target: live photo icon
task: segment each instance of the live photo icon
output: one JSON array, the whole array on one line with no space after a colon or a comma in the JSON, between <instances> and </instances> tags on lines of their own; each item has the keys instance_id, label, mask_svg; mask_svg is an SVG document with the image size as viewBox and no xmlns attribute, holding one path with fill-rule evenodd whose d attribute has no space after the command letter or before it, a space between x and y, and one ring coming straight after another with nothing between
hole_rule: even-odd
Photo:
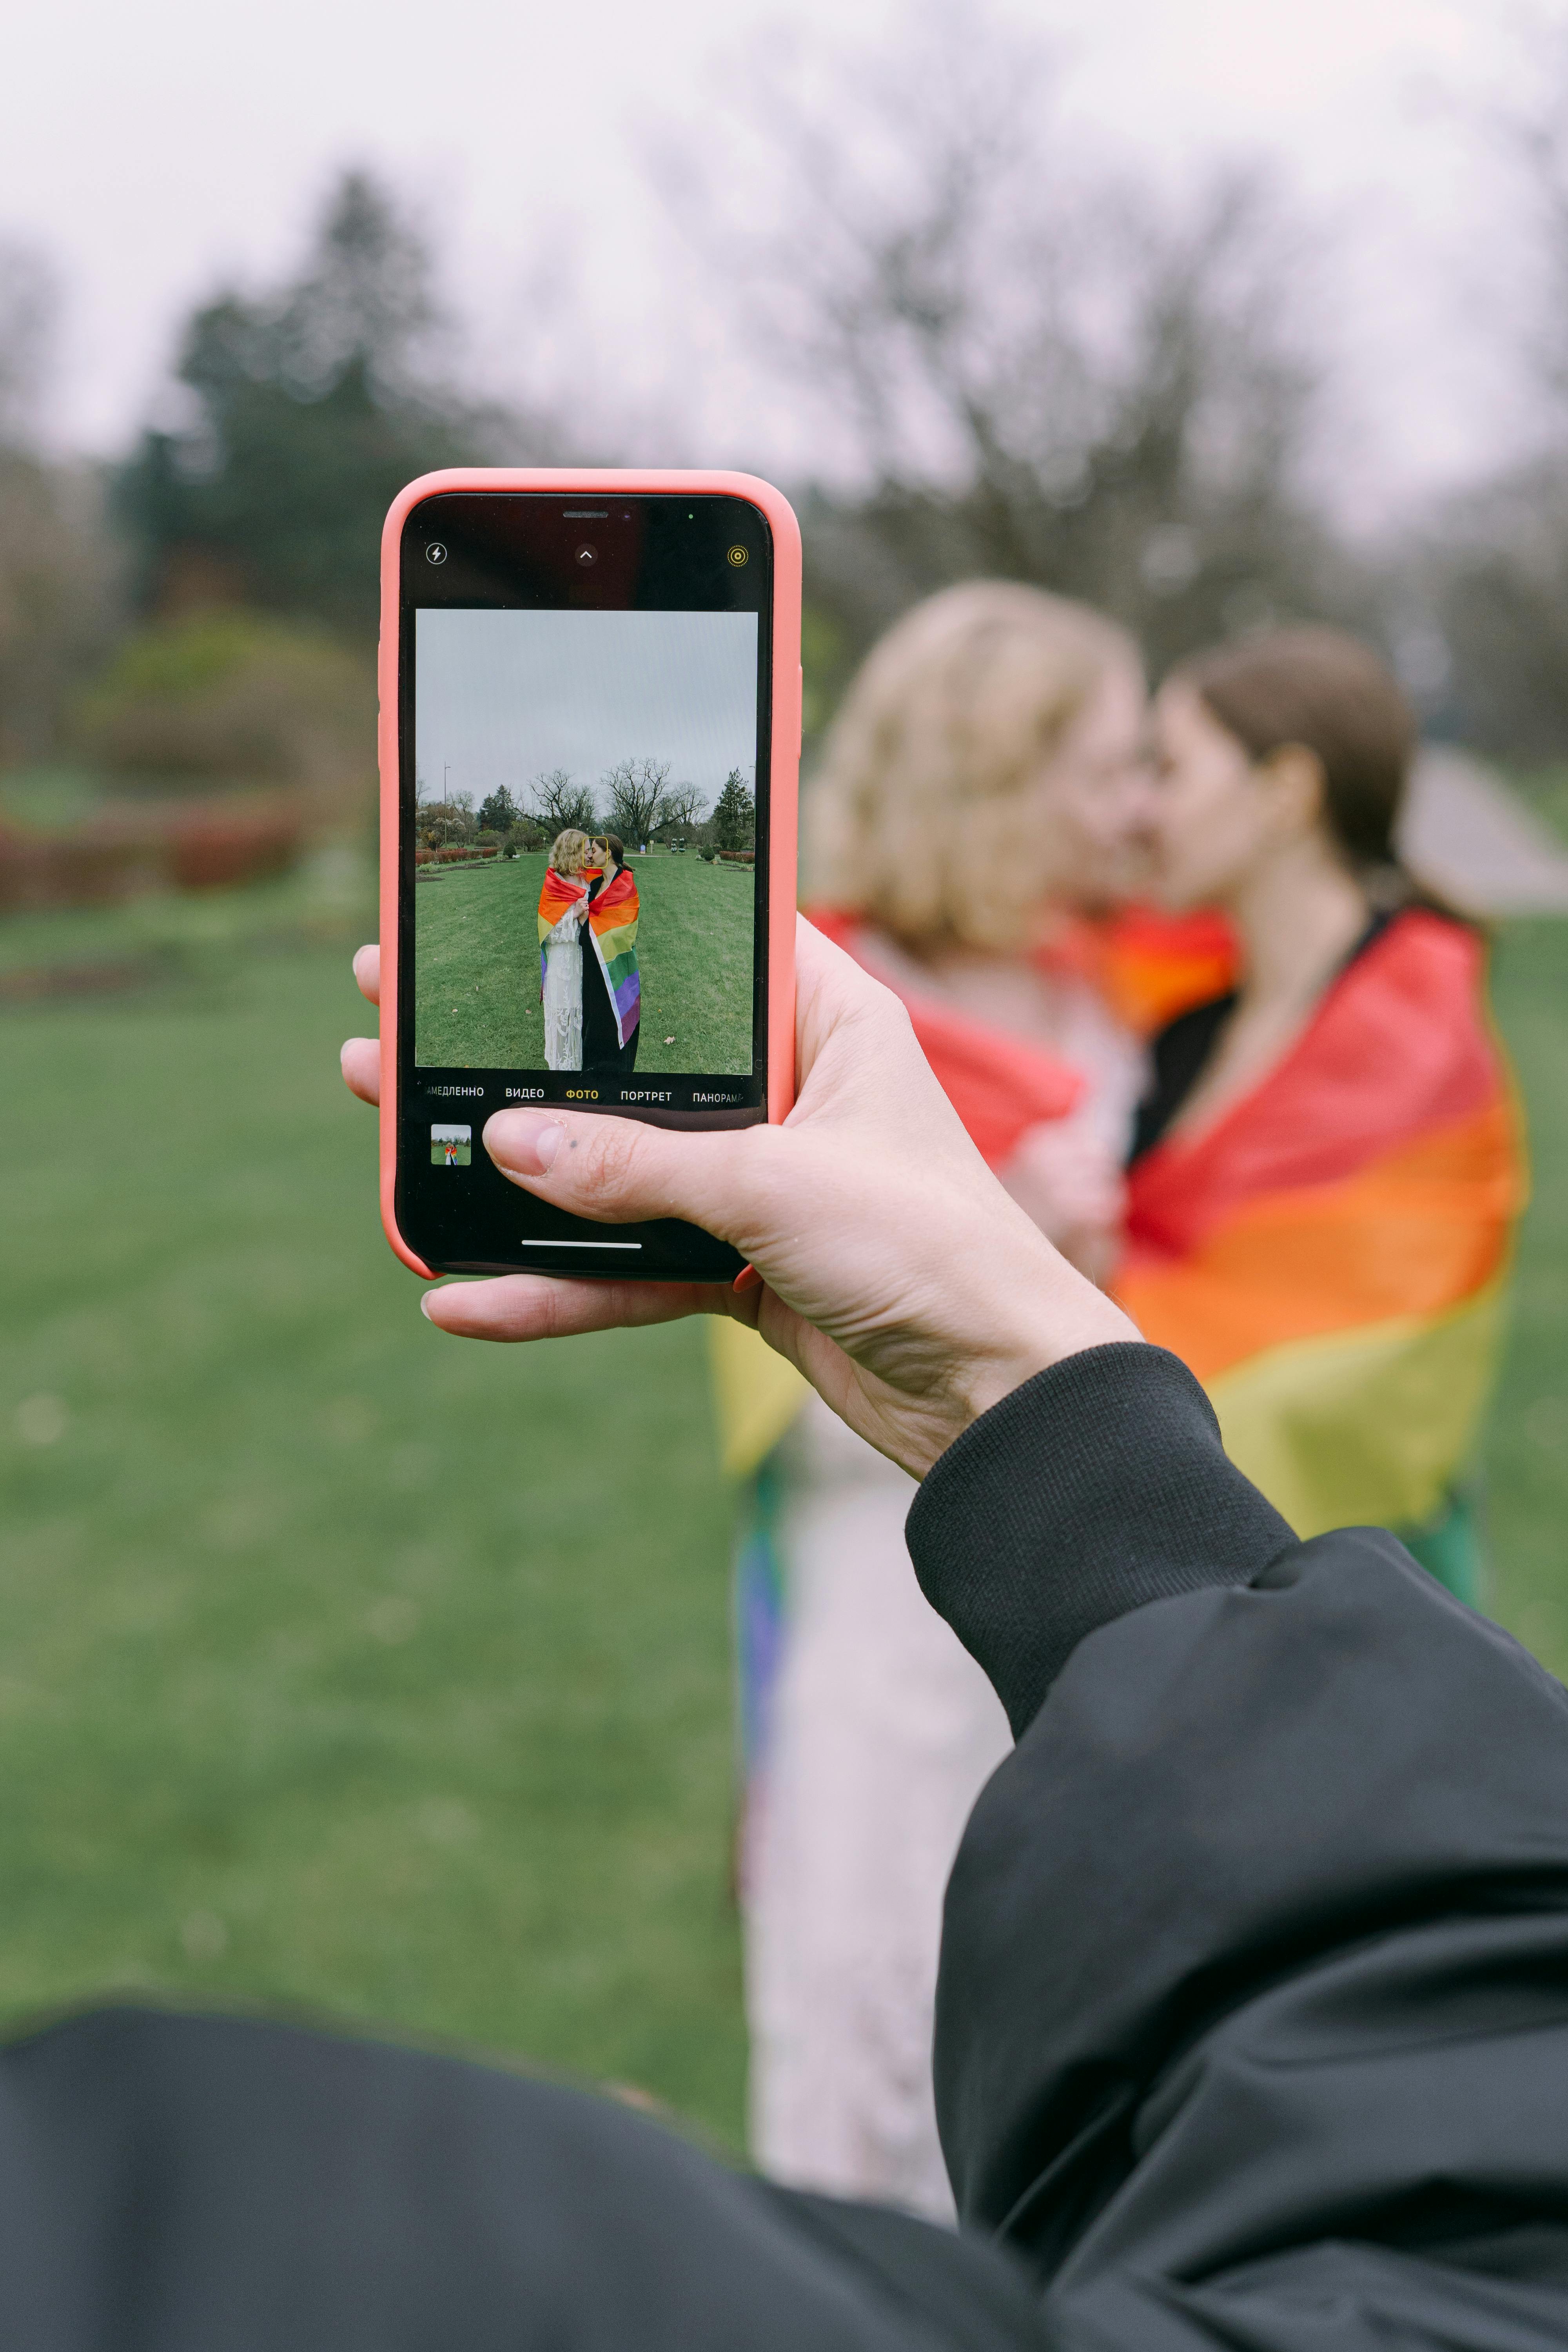
<instances>
[{"instance_id":1,"label":"live photo icon","mask_svg":"<svg viewBox=\"0 0 1568 2352\"><path fill-rule=\"evenodd\" d=\"M471 1160L471 1128L467 1125L431 1125L431 1163L438 1167L468 1167Z\"/></svg>"}]
</instances>

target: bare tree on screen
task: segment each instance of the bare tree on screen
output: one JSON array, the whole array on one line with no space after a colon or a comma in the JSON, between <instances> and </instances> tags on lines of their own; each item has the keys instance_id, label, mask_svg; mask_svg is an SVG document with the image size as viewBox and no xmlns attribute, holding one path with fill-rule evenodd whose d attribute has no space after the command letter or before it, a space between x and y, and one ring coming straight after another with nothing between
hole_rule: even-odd
<instances>
[{"instance_id":1,"label":"bare tree on screen","mask_svg":"<svg viewBox=\"0 0 1568 2352\"><path fill-rule=\"evenodd\" d=\"M669 814L669 762L646 759L620 761L601 778L605 825L626 842L646 843Z\"/></svg>"},{"instance_id":2,"label":"bare tree on screen","mask_svg":"<svg viewBox=\"0 0 1568 2352\"><path fill-rule=\"evenodd\" d=\"M536 777L528 790L530 811L552 835L569 828L591 832L597 819L592 790L575 782L567 771L558 768Z\"/></svg>"},{"instance_id":3,"label":"bare tree on screen","mask_svg":"<svg viewBox=\"0 0 1568 2352\"><path fill-rule=\"evenodd\" d=\"M683 782L670 788L666 795L663 826L677 830L683 835L689 833L701 822L707 808L707 796L690 782Z\"/></svg>"}]
</instances>

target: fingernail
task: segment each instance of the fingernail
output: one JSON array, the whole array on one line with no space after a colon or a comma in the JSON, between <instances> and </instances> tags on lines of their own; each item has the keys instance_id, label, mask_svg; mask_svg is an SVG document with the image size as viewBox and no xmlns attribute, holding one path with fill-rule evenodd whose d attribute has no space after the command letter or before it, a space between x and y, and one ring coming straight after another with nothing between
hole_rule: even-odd
<instances>
[{"instance_id":1,"label":"fingernail","mask_svg":"<svg viewBox=\"0 0 1568 2352\"><path fill-rule=\"evenodd\" d=\"M419 1303L421 1312L428 1320L431 1299L434 1294L429 1291L422 1295Z\"/></svg>"},{"instance_id":2,"label":"fingernail","mask_svg":"<svg viewBox=\"0 0 1568 2352\"><path fill-rule=\"evenodd\" d=\"M537 1115L520 1111L495 1113L485 1126L483 1139L488 1153L500 1166L523 1175L543 1174L552 1168L563 1138L563 1128L552 1121L540 1122Z\"/></svg>"},{"instance_id":3,"label":"fingernail","mask_svg":"<svg viewBox=\"0 0 1568 2352\"><path fill-rule=\"evenodd\" d=\"M734 1278L732 1288L735 1293L744 1293L755 1287L762 1286L763 1278L753 1266L748 1263Z\"/></svg>"}]
</instances>

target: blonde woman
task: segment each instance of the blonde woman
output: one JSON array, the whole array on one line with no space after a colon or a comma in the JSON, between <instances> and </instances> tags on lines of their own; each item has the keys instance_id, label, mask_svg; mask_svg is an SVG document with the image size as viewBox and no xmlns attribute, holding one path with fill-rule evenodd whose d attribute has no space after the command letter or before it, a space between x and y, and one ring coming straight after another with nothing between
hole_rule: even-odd
<instances>
[{"instance_id":1,"label":"blonde woman","mask_svg":"<svg viewBox=\"0 0 1568 2352\"><path fill-rule=\"evenodd\" d=\"M538 910L542 1002L543 1009L545 1065L551 1070L580 1070L583 1066L583 951L579 937L589 906L589 886L584 872L593 863L593 847L586 834L570 827L558 835L551 848Z\"/></svg>"},{"instance_id":2,"label":"blonde woman","mask_svg":"<svg viewBox=\"0 0 1568 2352\"><path fill-rule=\"evenodd\" d=\"M930 2086L932 2011L943 1885L973 1800L1011 1743L991 1685L918 1591L902 1535L915 1485L766 1363L737 1324L717 1328L721 1402L731 1467L752 1470L749 1527L741 1549L737 1607L748 1783L742 1860L754 2157L776 2179L952 2217ZM1144 685L1131 642L1092 612L1020 585L975 583L937 595L906 616L874 650L849 690L805 805L808 912L906 1003L922 1046L980 1149L1025 1205L1085 1260L1107 1256L1142 1060L1064 952L1074 915L1115 899L1140 803Z\"/></svg>"}]
</instances>

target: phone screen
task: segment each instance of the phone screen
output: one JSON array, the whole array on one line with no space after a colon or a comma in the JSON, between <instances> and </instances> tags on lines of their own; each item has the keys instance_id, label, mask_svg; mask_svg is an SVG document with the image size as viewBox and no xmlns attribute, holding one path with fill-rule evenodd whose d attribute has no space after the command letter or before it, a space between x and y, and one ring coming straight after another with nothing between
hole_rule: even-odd
<instances>
[{"instance_id":1,"label":"phone screen","mask_svg":"<svg viewBox=\"0 0 1568 2352\"><path fill-rule=\"evenodd\" d=\"M765 1118L771 534L763 512L741 498L457 492L422 501L405 520L401 550L398 1226L417 1255L443 1271L543 1265L577 1272L724 1276L741 1260L710 1237L676 1223L608 1231L533 1203L497 1174L479 1143L485 1118L506 1106L561 1104L687 1127L744 1125Z\"/></svg>"}]
</instances>

